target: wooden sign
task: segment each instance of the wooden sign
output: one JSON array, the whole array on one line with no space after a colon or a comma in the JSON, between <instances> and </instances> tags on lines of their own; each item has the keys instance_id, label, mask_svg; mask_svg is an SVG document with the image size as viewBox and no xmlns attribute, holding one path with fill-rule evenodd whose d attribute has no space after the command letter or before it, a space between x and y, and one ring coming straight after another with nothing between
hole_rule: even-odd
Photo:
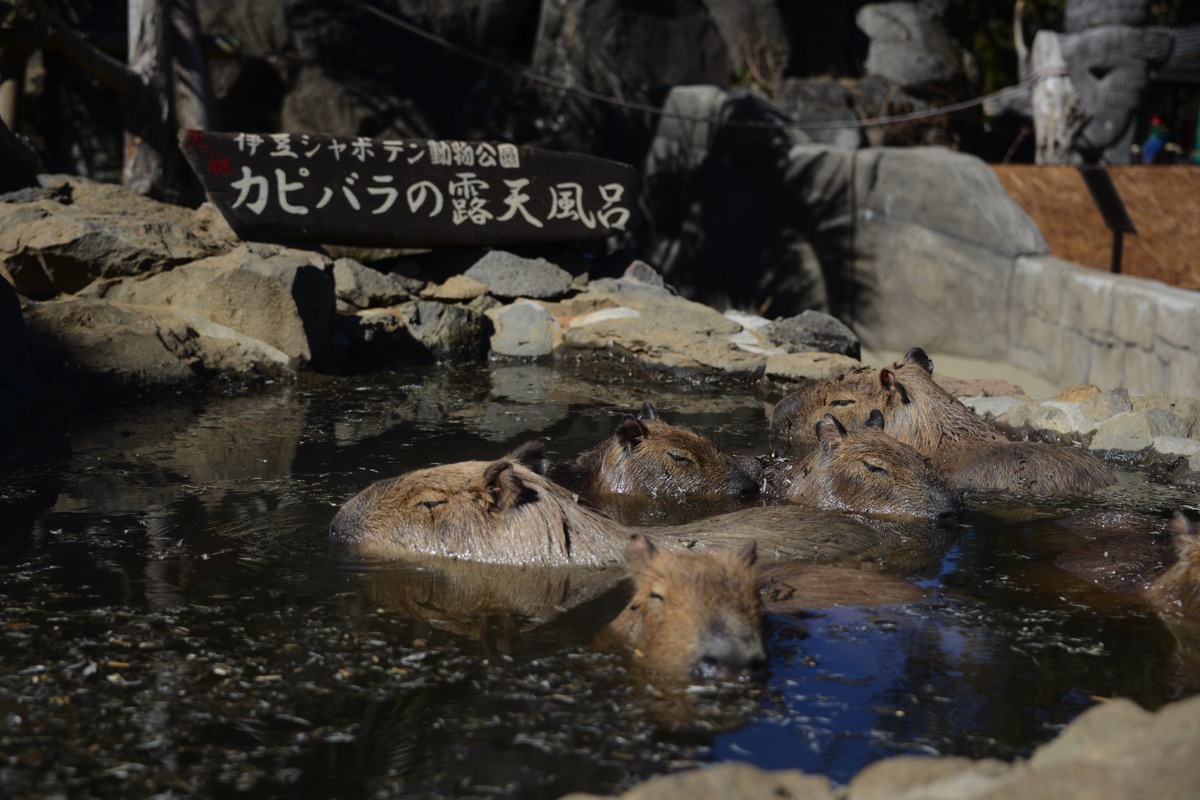
<instances>
[{"instance_id":1,"label":"wooden sign","mask_svg":"<svg viewBox=\"0 0 1200 800\"><path fill-rule=\"evenodd\" d=\"M366 138L309 134L216 133L189 129L180 133L180 146L215 206L242 239L297 239L322 243L370 246L429 246L443 244L494 244L598 239L626 231L642 222L638 201L638 173L629 165L593 157L490 142Z\"/></svg>"}]
</instances>

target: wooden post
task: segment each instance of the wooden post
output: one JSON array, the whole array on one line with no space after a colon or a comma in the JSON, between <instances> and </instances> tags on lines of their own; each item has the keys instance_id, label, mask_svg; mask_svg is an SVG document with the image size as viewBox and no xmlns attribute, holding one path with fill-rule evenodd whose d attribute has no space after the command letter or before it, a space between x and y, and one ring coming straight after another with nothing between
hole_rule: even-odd
<instances>
[{"instance_id":1,"label":"wooden post","mask_svg":"<svg viewBox=\"0 0 1200 800\"><path fill-rule=\"evenodd\" d=\"M167 90L170 60L167 54L165 0L128 0L128 66L138 88L126 98L125 158L122 173L122 184L143 195L161 195L166 188L167 170L165 155L168 139L168 121L171 116L171 97Z\"/></svg>"}]
</instances>

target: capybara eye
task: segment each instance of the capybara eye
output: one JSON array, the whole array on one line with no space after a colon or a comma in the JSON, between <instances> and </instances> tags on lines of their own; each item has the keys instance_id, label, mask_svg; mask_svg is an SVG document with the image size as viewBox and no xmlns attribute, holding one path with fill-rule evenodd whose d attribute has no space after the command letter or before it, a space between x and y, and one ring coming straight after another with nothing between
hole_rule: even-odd
<instances>
[{"instance_id":1,"label":"capybara eye","mask_svg":"<svg viewBox=\"0 0 1200 800\"><path fill-rule=\"evenodd\" d=\"M423 500L415 504L419 507L423 507L431 510L447 502L443 500Z\"/></svg>"},{"instance_id":2,"label":"capybara eye","mask_svg":"<svg viewBox=\"0 0 1200 800\"><path fill-rule=\"evenodd\" d=\"M657 592L653 592L653 591L648 594L649 599L663 601L664 599L663 595Z\"/></svg>"},{"instance_id":3,"label":"capybara eye","mask_svg":"<svg viewBox=\"0 0 1200 800\"><path fill-rule=\"evenodd\" d=\"M689 465L693 463L693 460L686 454L680 451L674 450L668 452L668 456L676 463Z\"/></svg>"},{"instance_id":4,"label":"capybara eye","mask_svg":"<svg viewBox=\"0 0 1200 800\"><path fill-rule=\"evenodd\" d=\"M868 461L863 461L863 465L867 468L868 471L874 474L887 475L889 474L887 468L878 464L874 464Z\"/></svg>"},{"instance_id":5,"label":"capybara eye","mask_svg":"<svg viewBox=\"0 0 1200 800\"><path fill-rule=\"evenodd\" d=\"M837 407L853 405L856 401L850 397L845 399L838 399L829 401L828 405L831 406Z\"/></svg>"}]
</instances>

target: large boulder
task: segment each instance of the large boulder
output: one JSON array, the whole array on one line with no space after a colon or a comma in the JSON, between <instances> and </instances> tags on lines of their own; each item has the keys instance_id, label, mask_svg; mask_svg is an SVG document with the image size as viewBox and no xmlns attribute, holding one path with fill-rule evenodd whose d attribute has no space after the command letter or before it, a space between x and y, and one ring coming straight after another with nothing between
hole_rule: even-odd
<instances>
[{"instance_id":1,"label":"large boulder","mask_svg":"<svg viewBox=\"0 0 1200 800\"><path fill-rule=\"evenodd\" d=\"M38 300L77 292L96 280L149 274L220 252L229 246L231 234L211 213L158 203L121 186L95 183L72 177L42 176L42 183L54 190L35 195L27 202L0 202L0 259L6 263L18 293Z\"/></svg>"},{"instance_id":2,"label":"large boulder","mask_svg":"<svg viewBox=\"0 0 1200 800\"><path fill-rule=\"evenodd\" d=\"M951 86L961 83L967 76L964 54L954 42L942 22L931 10L929 4L913 2L868 3L858 10L857 24L870 40L865 68L866 74L881 76L907 89L927 91L931 88Z\"/></svg>"},{"instance_id":3,"label":"large boulder","mask_svg":"<svg viewBox=\"0 0 1200 800\"><path fill-rule=\"evenodd\" d=\"M194 313L165 306L130 305L89 298L71 299L33 304L25 312L30 331L48 348L69 379L79 379L86 390L141 390L202 383L220 374L275 374L288 370L292 360L287 354L262 341L253 338Z\"/></svg>"},{"instance_id":4,"label":"large boulder","mask_svg":"<svg viewBox=\"0 0 1200 800\"><path fill-rule=\"evenodd\" d=\"M265 343L286 354L295 366L306 366L319 370L333 368L334 282L319 259L309 254L273 246L245 245L225 255L200 260L141 280L123 280L97 285L84 294L113 302L136 305L165 305L203 317Z\"/></svg>"}]
</instances>

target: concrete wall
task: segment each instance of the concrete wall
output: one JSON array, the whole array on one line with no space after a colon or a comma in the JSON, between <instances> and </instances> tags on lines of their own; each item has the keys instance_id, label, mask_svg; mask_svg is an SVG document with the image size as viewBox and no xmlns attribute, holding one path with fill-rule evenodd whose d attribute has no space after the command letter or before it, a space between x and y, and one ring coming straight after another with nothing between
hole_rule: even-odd
<instances>
[{"instance_id":1,"label":"concrete wall","mask_svg":"<svg viewBox=\"0 0 1200 800\"><path fill-rule=\"evenodd\" d=\"M1089 269L1048 255L1048 248L1034 221L1012 200L988 166L979 159L935 148L863 151L856 155L854 203L854 279L865 288L864 300L847 321L868 348L903 351L913 346L955 355L1008 361L1062 387L1089 382L1106 391L1124 386L1131 394L1161 393L1178 397L1200 397L1200 292L1173 288L1162 283Z\"/></svg>"}]
</instances>

